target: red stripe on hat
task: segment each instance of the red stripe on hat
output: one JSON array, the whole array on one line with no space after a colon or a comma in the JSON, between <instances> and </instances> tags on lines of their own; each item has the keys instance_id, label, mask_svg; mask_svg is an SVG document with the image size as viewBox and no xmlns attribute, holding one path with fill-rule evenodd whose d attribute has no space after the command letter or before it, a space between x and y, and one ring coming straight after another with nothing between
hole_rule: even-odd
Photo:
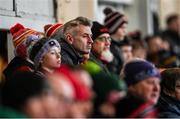
<instances>
[{"instance_id":1,"label":"red stripe on hat","mask_svg":"<svg viewBox=\"0 0 180 119\"><path fill-rule=\"evenodd\" d=\"M17 35L13 37L14 46L16 47L18 45L23 42L28 35L35 33L35 31L34 30L26 29L26 31L24 31L24 30L18 33L19 34L14 34ZM23 34L23 32L24 32L24 33Z\"/></svg>"},{"instance_id":2,"label":"red stripe on hat","mask_svg":"<svg viewBox=\"0 0 180 119\"><path fill-rule=\"evenodd\" d=\"M113 17L113 16L117 14L117 12L113 12L109 14L108 14L105 19L105 24L108 20L109 19Z\"/></svg>"},{"instance_id":3,"label":"red stripe on hat","mask_svg":"<svg viewBox=\"0 0 180 119\"><path fill-rule=\"evenodd\" d=\"M117 14L115 15L108 20L107 21L105 24L105 26L106 26L114 20L119 17L123 17L122 16L121 14Z\"/></svg>"},{"instance_id":4,"label":"red stripe on hat","mask_svg":"<svg viewBox=\"0 0 180 119\"><path fill-rule=\"evenodd\" d=\"M48 28L45 34L47 37L51 37L62 25L63 24L58 24L60 23L52 25L50 28Z\"/></svg>"},{"instance_id":5,"label":"red stripe on hat","mask_svg":"<svg viewBox=\"0 0 180 119\"><path fill-rule=\"evenodd\" d=\"M100 32L109 32L107 28L102 28L101 27Z\"/></svg>"}]
</instances>

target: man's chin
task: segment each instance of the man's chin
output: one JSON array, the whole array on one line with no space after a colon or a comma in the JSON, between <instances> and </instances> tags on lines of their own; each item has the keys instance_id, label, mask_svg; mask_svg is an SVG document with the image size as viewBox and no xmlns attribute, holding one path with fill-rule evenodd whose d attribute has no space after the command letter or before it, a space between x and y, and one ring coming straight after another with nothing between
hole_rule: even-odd
<instances>
[{"instance_id":1,"label":"man's chin","mask_svg":"<svg viewBox=\"0 0 180 119\"><path fill-rule=\"evenodd\" d=\"M89 54L91 50L85 50L87 51L83 51L83 54Z\"/></svg>"},{"instance_id":2,"label":"man's chin","mask_svg":"<svg viewBox=\"0 0 180 119\"><path fill-rule=\"evenodd\" d=\"M111 54L110 50L107 50L101 53L101 58L99 58L103 61L106 61L108 63L112 61L114 57L112 53Z\"/></svg>"}]
</instances>

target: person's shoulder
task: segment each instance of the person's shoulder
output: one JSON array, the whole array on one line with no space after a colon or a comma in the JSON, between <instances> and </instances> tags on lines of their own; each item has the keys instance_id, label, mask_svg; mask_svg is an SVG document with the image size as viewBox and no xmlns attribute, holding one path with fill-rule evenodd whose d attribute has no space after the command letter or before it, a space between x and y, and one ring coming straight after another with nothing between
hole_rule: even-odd
<instances>
[{"instance_id":1,"label":"person's shoulder","mask_svg":"<svg viewBox=\"0 0 180 119\"><path fill-rule=\"evenodd\" d=\"M22 113L17 111L18 110L15 110L9 107L2 107L1 105L0 110L0 118L27 118L27 116Z\"/></svg>"},{"instance_id":2,"label":"person's shoulder","mask_svg":"<svg viewBox=\"0 0 180 119\"><path fill-rule=\"evenodd\" d=\"M73 65L73 60L68 53L64 52L60 52L62 53L61 56L61 64L72 65Z\"/></svg>"},{"instance_id":3,"label":"person's shoulder","mask_svg":"<svg viewBox=\"0 0 180 119\"><path fill-rule=\"evenodd\" d=\"M157 116L160 118L179 118L180 117L180 113L178 114L172 111L166 111L162 112L159 112L161 113Z\"/></svg>"}]
</instances>

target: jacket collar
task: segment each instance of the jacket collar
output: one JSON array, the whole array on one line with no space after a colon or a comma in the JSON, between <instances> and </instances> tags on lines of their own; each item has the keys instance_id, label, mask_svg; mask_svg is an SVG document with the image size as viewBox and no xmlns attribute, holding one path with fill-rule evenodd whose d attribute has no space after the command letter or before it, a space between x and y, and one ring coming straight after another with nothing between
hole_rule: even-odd
<instances>
[{"instance_id":1,"label":"jacket collar","mask_svg":"<svg viewBox=\"0 0 180 119\"><path fill-rule=\"evenodd\" d=\"M61 49L62 49L68 53L71 57L72 58L74 63L77 64L81 63L83 60L83 55L81 54L76 50L69 44L67 43L68 42L63 39L60 40L62 40L61 43Z\"/></svg>"}]
</instances>

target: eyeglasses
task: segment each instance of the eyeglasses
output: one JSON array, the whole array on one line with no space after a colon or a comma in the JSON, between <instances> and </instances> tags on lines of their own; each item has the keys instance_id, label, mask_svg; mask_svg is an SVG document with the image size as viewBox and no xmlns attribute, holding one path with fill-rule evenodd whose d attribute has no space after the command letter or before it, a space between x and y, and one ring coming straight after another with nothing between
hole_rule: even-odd
<instances>
[{"instance_id":1,"label":"eyeglasses","mask_svg":"<svg viewBox=\"0 0 180 119\"><path fill-rule=\"evenodd\" d=\"M98 37L97 39L100 41L104 42L107 41L111 41L111 37Z\"/></svg>"}]
</instances>

